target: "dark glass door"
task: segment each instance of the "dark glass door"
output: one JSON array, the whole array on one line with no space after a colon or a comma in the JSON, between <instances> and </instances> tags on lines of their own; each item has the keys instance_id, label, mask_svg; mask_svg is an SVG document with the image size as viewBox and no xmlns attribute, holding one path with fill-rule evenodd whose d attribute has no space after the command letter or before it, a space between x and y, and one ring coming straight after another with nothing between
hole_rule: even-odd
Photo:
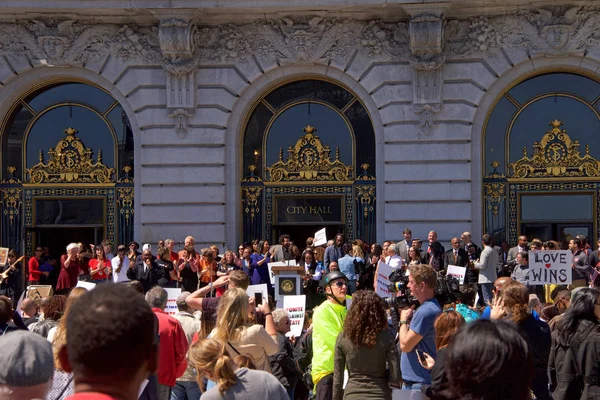
<instances>
[{"instance_id":1,"label":"dark glass door","mask_svg":"<svg viewBox=\"0 0 600 400\"><path fill-rule=\"evenodd\" d=\"M562 249L568 249L569 241L577 235L584 235L591 243L595 243L593 227L593 223L586 222L576 223L578 222L562 223L551 223L545 222L539 223L534 222L530 223L525 223L521 224L521 235L527 236L529 242L530 241L536 238L544 241L551 240L555 240L559 242Z\"/></svg>"}]
</instances>

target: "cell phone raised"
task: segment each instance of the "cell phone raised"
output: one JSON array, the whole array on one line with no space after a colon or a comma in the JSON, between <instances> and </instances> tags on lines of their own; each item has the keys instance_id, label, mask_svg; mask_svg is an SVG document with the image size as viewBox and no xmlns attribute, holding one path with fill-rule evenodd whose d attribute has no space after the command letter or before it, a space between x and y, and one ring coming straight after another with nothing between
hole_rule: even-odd
<instances>
[{"instance_id":1,"label":"cell phone raised","mask_svg":"<svg viewBox=\"0 0 600 400\"><path fill-rule=\"evenodd\" d=\"M255 305L257 306L262 305L263 299L263 297L262 292L257 292L254 294L255 300Z\"/></svg>"}]
</instances>

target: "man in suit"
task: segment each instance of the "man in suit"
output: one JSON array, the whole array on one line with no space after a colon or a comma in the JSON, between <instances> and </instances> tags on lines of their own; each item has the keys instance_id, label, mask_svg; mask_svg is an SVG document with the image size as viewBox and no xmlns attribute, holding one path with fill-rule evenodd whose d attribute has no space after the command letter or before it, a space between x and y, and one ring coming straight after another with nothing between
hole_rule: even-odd
<instances>
[{"instance_id":1,"label":"man in suit","mask_svg":"<svg viewBox=\"0 0 600 400\"><path fill-rule=\"evenodd\" d=\"M475 248L476 253L476 257L480 257L481 250L476 244L472 242L472 236L470 232L465 232L461 235L462 247L464 249L468 252L468 248L469 244L472 244Z\"/></svg>"},{"instance_id":2,"label":"man in suit","mask_svg":"<svg viewBox=\"0 0 600 400\"><path fill-rule=\"evenodd\" d=\"M428 242L427 253L430 253L431 251L430 246L431 248L432 243L438 241L438 235L436 231L432 230L431 230L428 235ZM441 246L441 252L445 254L445 250L444 246Z\"/></svg>"},{"instance_id":3,"label":"man in suit","mask_svg":"<svg viewBox=\"0 0 600 400\"><path fill-rule=\"evenodd\" d=\"M408 249L411 247L412 243L412 233L410 229L406 228L403 232L404 240L399 242L398 245L399 256L403 259L405 264L408 264L407 259L408 261Z\"/></svg>"},{"instance_id":4,"label":"man in suit","mask_svg":"<svg viewBox=\"0 0 600 400\"><path fill-rule=\"evenodd\" d=\"M490 234L485 234L482 238L482 244L484 248L478 260L474 262L473 267L474 269L479 270L479 277L478 282L481 288L484 303L491 302L493 295L493 284L497 278L498 253L491 247L492 240Z\"/></svg>"},{"instance_id":5,"label":"man in suit","mask_svg":"<svg viewBox=\"0 0 600 400\"><path fill-rule=\"evenodd\" d=\"M499 256L499 261L498 266L499 276L510 276L510 272L507 265L508 259L508 253L509 249L508 242L504 240L501 243L500 249L498 250Z\"/></svg>"},{"instance_id":6,"label":"man in suit","mask_svg":"<svg viewBox=\"0 0 600 400\"><path fill-rule=\"evenodd\" d=\"M344 234L338 233L335 238L334 243L332 246L327 247L324 256L324 266L327 271L329 271L329 264L332 262L336 262L344 256L344 252L343 251L342 246L344 242Z\"/></svg>"},{"instance_id":7,"label":"man in suit","mask_svg":"<svg viewBox=\"0 0 600 400\"><path fill-rule=\"evenodd\" d=\"M149 291L153 286L157 285L158 280L161 276L158 265L153 261L153 257L149 249L143 252L142 256L142 260L134 263L130 263L129 269L128 269L126 274L129 279L133 280L137 280L141 283L145 293Z\"/></svg>"},{"instance_id":8,"label":"man in suit","mask_svg":"<svg viewBox=\"0 0 600 400\"><path fill-rule=\"evenodd\" d=\"M455 237L451 239L451 243L452 249L448 250L444 255L444 269L447 271L448 265L452 265L464 267L468 264L468 255L464 248L460 247L460 243L459 238Z\"/></svg>"},{"instance_id":9,"label":"man in suit","mask_svg":"<svg viewBox=\"0 0 600 400\"><path fill-rule=\"evenodd\" d=\"M527 237L522 235L518 239L518 245L514 247L509 249L507 256L507 261L506 263L511 273L514 268L517 264L516 258L519 253L528 251L527 243L528 243Z\"/></svg>"}]
</instances>

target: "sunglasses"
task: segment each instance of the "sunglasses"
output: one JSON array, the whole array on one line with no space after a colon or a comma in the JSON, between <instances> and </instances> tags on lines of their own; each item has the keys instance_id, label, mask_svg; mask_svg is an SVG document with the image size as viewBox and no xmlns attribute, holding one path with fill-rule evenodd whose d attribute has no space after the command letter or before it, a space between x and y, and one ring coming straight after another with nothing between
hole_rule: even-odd
<instances>
[{"instance_id":1,"label":"sunglasses","mask_svg":"<svg viewBox=\"0 0 600 400\"><path fill-rule=\"evenodd\" d=\"M341 288L348 285L347 284L345 281L337 281L333 284L339 288Z\"/></svg>"}]
</instances>

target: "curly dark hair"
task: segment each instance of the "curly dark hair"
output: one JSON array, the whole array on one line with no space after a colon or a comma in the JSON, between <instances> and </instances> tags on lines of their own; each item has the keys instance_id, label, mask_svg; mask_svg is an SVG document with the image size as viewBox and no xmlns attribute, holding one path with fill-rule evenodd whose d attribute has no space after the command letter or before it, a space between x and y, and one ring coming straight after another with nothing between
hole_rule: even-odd
<instances>
[{"instance_id":1,"label":"curly dark hair","mask_svg":"<svg viewBox=\"0 0 600 400\"><path fill-rule=\"evenodd\" d=\"M344 324L343 334L352 342L354 346L360 346L373 347L376 343L376 339L379 333L387 327L387 316L384 301L374 291L360 290L355 292L352 298L352 304Z\"/></svg>"}]
</instances>

